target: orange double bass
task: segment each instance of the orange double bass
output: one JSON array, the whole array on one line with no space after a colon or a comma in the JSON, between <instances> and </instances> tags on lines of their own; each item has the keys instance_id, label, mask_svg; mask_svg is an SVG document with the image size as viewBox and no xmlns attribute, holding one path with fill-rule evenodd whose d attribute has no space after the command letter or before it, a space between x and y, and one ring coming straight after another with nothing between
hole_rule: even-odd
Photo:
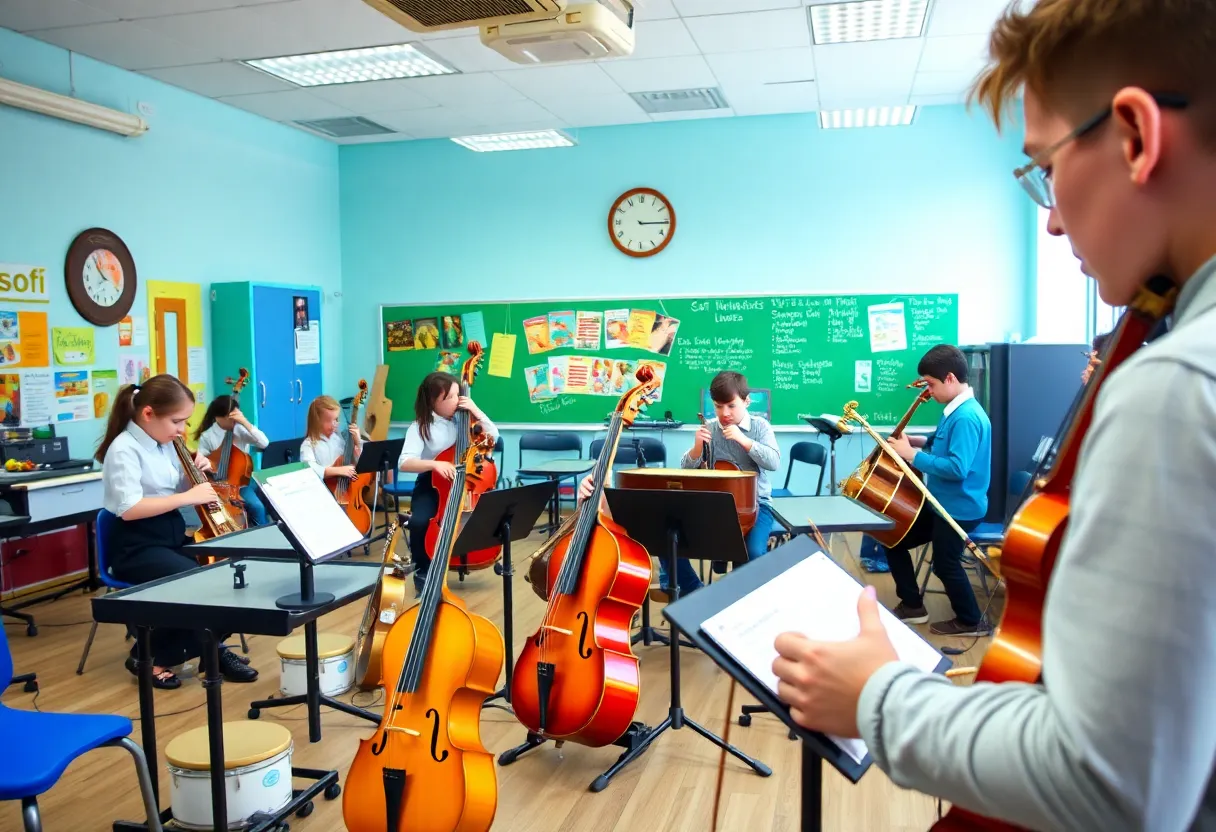
<instances>
[{"instance_id":1,"label":"orange double bass","mask_svg":"<svg viewBox=\"0 0 1216 832\"><path fill-rule=\"evenodd\" d=\"M247 452L235 446L234 441L235 426L226 431L221 445L212 452L208 458L212 465L215 480L227 482L238 490L249 484L253 468L252 458ZM234 400L249 379L249 371L242 367L236 380L226 378L225 383L231 385L231 394Z\"/></svg>"},{"instance_id":2,"label":"orange double bass","mask_svg":"<svg viewBox=\"0 0 1216 832\"><path fill-rule=\"evenodd\" d=\"M495 760L482 743L479 729L483 701L494 693L505 656L504 638L492 622L472 612L446 587L447 569L431 569L417 603L399 616L383 642L380 667L386 699L383 720L371 738L361 740L347 777L343 798L343 816L348 832L488 832L498 807ZM435 555L448 558L455 544L461 510L467 494L466 479L484 478L491 450L464 434L458 436L453 496L445 508Z\"/></svg>"},{"instance_id":3,"label":"orange double bass","mask_svg":"<svg viewBox=\"0 0 1216 832\"><path fill-rule=\"evenodd\" d=\"M640 695L639 665L630 642L630 621L645 599L651 576L651 561L646 549L629 537L623 528L599 513L598 508L623 427L633 422L660 384L649 366L637 369L638 386L623 395L609 423L608 433L593 473L593 492L580 508L574 527L552 550L547 573L547 608L539 629L527 641L514 667L511 701L518 720L534 735L596 747L613 743L630 727Z\"/></svg>"},{"instance_id":4,"label":"orange double bass","mask_svg":"<svg viewBox=\"0 0 1216 832\"><path fill-rule=\"evenodd\" d=\"M327 479L327 484L339 504L355 526L365 537L370 530L373 520L372 507L367 504L364 495L373 482L374 473L358 474L352 479L345 477L331 477ZM359 379L359 392L353 400L350 420L350 424L358 424L358 411L368 394L368 386L365 379ZM355 465L354 439L348 432L343 455L334 461L334 466Z\"/></svg>"},{"instance_id":5,"label":"orange double bass","mask_svg":"<svg viewBox=\"0 0 1216 832\"><path fill-rule=\"evenodd\" d=\"M1178 288L1166 278L1159 276L1150 279L1139 291L1112 334L1106 355L1082 391L1057 437L1054 449L1046 456L1031 484L1031 493L1015 513L1005 531L1001 564L1007 599L1000 623L977 673L975 682L1020 682L1034 685L1042 681L1042 621L1048 585L1069 519L1071 488L1084 438L1091 423L1098 390L1109 373L1134 353L1144 342L1154 325L1173 310ZM932 832L1012 832L1020 827L973 813L956 806L931 827Z\"/></svg>"},{"instance_id":6,"label":"orange double bass","mask_svg":"<svg viewBox=\"0 0 1216 832\"><path fill-rule=\"evenodd\" d=\"M466 479L465 487L467 492L464 511L461 516L458 530L476 506L477 500L481 493L494 487L497 480L497 469L493 460L491 444L491 454L482 462L483 474L475 480ZM429 523L425 538L425 546L428 553L434 558L436 541L440 538L440 521L453 489L453 483L440 476L432 476L432 483L438 494L437 512ZM501 554L501 546L494 546L469 552L451 559L450 568L460 571L485 569L497 562ZM484 358L484 350L480 343L471 340L468 345L469 356L463 364L460 379L460 395L467 397ZM453 416L458 436L481 431L480 427L471 422L471 417L467 410L458 409ZM455 445L437 455L437 461L454 462L456 450Z\"/></svg>"}]
</instances>

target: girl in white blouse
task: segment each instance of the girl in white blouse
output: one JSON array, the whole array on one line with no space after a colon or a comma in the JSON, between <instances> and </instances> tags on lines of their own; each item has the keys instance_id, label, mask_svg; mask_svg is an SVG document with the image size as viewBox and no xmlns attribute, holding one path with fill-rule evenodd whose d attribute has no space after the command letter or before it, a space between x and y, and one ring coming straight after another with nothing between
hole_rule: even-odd
<instances>
[{"instance_id":1,"label":"girl in white blouse","mask_svg":"<svg viewBox=\"0 0 1216 832\"><path fill-rule=\"evenodd\" d=\"M308 411L306 436L301 446L299 460L308 464L322 479L338 477L355 478L355 466L362 449L362 437L356 424L351 423L346 432L337 430L342 408L337 400L326 394L313 399ZM347 433L354 438L354 459L342 459L343 465L333 464L345 453Z\"/></svg>"},{"instance_id":2,"label":"girl in white blouse","mask_svg":"<svg viewBox=\"0 0 1216 832\"><path fill-rule=\"evenodd\" d=\"M140 584L198 568L198 561L182 553L186 528L180 509L214 502L217 498L211 483L192 485L183 473L172 442L186 433L186 421L193 415L195 404L193 392L173 375L160 374L139 385L128 385L119 391L95 457L103 466L104 508L118 518L104 543L110 575L126 583ZM203 641L198 632L174 628L155 628L151 634L154 686L174 689L182 684L170 668L202 654ZM234 654L224 649L220 652L220 670L227 681L249 682L259 674ZM210 470L210 462L199 453L193 460L202 472ZM135 675L135 647L126 661L126 668Z\"/></svg>"},{"instance_id":3,"label":"girl in white blouse","mask_svg":"<svg viewBox=\"0 0 1216 832\"><path fill-rule=\"evenodd\" d=\"M260 450L268 446L269 440L265 433L250 423L240 410L238 397L234 395L220 395L212 401L195 433L200 456L209 457L221 447L228 431L232 431L233 447L248 454L252 446ZM250 525L266 525L267 520L265 509L254 487L250 484L241 488L239 493Z\"/></svg>"},{"instance_id":4,"label":"girl in white blouse","mask_svg":"<svg viewBox=\"0 0 1216 832\"><path fill-rule=\"evenodd\" d=\"M420 593L430 562L430 554L426 551L425 540L427 526L438 510L438 493L432 483L436 475L451 481L455 475L455 466L450 462L436 460L438 455L456 444L457 427L453 419L457 409L467 410L496 443L499 430L471 399L460 395L459 379L449 373L433 372L425 377L419 387L415 402L416 421L408 428L398 464L400 471L418 474L410 500L409 542L412 559L417 568L414 574L415 587Z\"/></svg>"}]
</instances>

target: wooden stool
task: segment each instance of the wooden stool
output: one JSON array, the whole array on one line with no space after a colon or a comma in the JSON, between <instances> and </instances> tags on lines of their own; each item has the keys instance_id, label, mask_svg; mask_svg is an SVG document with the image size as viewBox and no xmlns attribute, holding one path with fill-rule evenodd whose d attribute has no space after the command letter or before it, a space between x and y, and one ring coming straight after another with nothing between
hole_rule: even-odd
<instances>
[{"instance_id":1,"label":"wooden stool","mask_svg":"<svg viewBox=\"0 0 1216 832\"><path fill-rule=\"evenodd\" d=\"M225 778L229 829L239 829L250 825L250 819L257 813L273 814L288 804L293 797L291 756L293 744L289 730L276 722L224 722ZM211 764L207 726L201 726L174 737L165 748L167 768L171 776L171 803L175 824L183 828L197 830L213 829L211 793Z\"/></svg>"},{"instance_id":2,"label":"wooden stool","mask_svg":"<svg viewBox=\"0 0 1216 832\"><path fill-rule=\"evenodd\" d=\"M318 633L317 638L320 692L324 696L337 696L351 689L355 682L354 637L333 633ZM284 696L307 695L307 677L305 635L287 637L279 642L276 648L280 657L281 667L280 691Z\"/></svg>"}]
</instances>

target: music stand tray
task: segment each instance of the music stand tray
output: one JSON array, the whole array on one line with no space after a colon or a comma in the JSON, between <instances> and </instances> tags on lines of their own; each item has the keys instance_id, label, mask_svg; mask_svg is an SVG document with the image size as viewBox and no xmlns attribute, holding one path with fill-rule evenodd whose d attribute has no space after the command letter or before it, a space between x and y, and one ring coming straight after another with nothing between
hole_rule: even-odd
<instances>
[{"instance_id":1,"label":"music stand tray","mask_svg":"<svg viewBox=\"0 0 1216 832\"><path fill-rule=\"evenodd\" d=\"M874 762L869 754L859 764L824 734L807 730L794 721L786 704L720 647L702 629L703 623L762 585L779 576L801 561L821 551L809 537L798 537L753 562L747 568L734 570L713 583L665 607L663 614L674 627L685 634L707 655L785 724L802 743L802 832L822 830L822 764L825 760L853 784L857 783ZM951 666L950 660L943 658L934 671L941 672Z\"/></svg>"},{"instance_id":2,"label":"music stand tray","mask_svg":"<svg viewBox=\"0 0 1216 832\"><path fill-rule=\"evenodd\" d=\"M502 546L502 567L504 611L504 638L506 649L506 678L504 687L487 699L482 706L503 707L489 704L496 699L502 699L509 704L513 670L513 601L511 543L526 538L556 492L557 482L550 480L506 489L489 490L481 494L473 511L465 520L453 548L453 560L470 552L497 546Z\"/></svg>"},{"instance_id":3,"label":"music stand tray","mask_svg":"<svg viewBox=\"0 0 1216 832\"><path fill-rule=\"evenodd\" d=\"M397 466L404 442L404 437L399 438L364 442L359 458L355 466L355 473L359 475L372 473L376 475L373 485L374 500L373 514L380 501L382 484L387 483L392 472ZM369 534L365 547L365 555L372 542L383 538L388 526L387 512L381 534Z\"/></svg>"}]
</instances>

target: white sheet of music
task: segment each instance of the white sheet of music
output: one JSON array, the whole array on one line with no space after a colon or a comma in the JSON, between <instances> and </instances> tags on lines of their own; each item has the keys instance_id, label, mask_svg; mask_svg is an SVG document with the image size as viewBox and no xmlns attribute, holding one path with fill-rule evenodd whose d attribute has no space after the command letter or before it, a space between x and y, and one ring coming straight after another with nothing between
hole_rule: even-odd
<instances>
[{"instance_id":1,"label":"white sheet of music","mask_svg":"<svg viewBox=\"0 0 1216 832\"><path fill-rule=\"evenodd\" d=\"M323 482L310 468L306 467L292 472L269 477L264 486L264 492L273 505L275 512L305 548L309 557L314 561L360 542L364 538L347 516Z\"/></svg>"},{"instance_id":2,"label":"white sheet of music","mask_svg":"<svg viewBox=\"0 0 1216 832\"><path fill-rule=\"evenodd\" d=\"M778 654L773 643L779 634L797 631L816 641L842 641L856 637L860 630L857 605L863 586L822 552L817 552L737 601L702 624L704 632L776 695L779 686L771 667ZM938 651L879 603L880 617L900 658L927 671L935 670L942 658ZM832 740L859 764L867 756L866 744L860 739L831 736Z\"/></svg>"}]
</instances>

